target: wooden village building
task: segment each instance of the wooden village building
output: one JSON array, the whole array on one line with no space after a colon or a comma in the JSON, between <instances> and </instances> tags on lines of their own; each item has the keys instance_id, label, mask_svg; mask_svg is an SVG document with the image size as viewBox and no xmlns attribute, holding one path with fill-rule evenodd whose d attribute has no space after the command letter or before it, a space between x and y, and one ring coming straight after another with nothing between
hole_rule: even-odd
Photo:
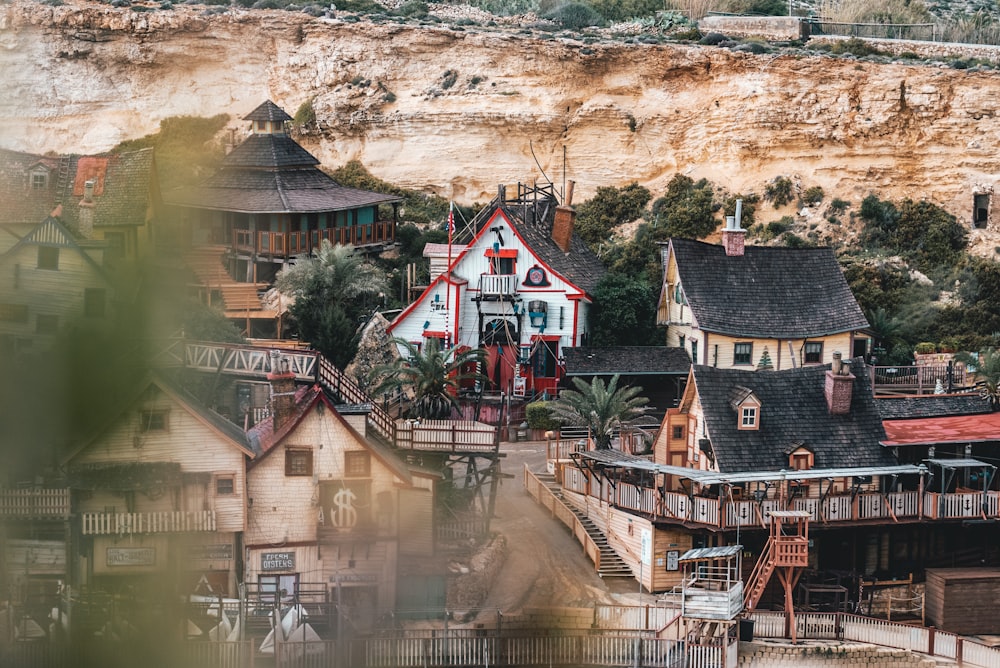
<instances>
[{"instance_id":1,"label":"wooden village building","mask_svg":"<svg viewBox=\"0 0 1000 668\"><path fill-rule=\"evenodd\" d=\"M490 380L487 391L522 397L553 395L564 373L565 348L587 344L590 330L589 317L593 291L604 272L602 263L574 232L575 215L571 205L572 187L565 203L559 204L552 188L519 186L517 197L508 197L505 186L500 186L497 197L471 221L472 237L453 246L454 255L449 268L435 277L428 288L389 324L389 332L420 347L429 339L437 339L444 347L483 348L488 352L484 371Z\"/></svg>"},{"instance_id":2,"label":"wooden village building","mask_svg":"<svg viewBox=\"0 0 1000 668\"><path fill-rule=\"evenodd\" d=\"M436 581L443 590L442 564L431 559L434 553L434 489L442 474L406 464L397 453L377 440L365 437L370 406L336 405L319 385L296 386L294 373L270 373L272 414L247 432L255 456L248 468L246 555L245 579L251 596L266 602L282 592L298 601L337 601L349 614L354 631L370 629L378 614L395 608L419 579L422 591ZM403 592L397 586L400 572L407 574L411 587Z\"/></svg>"},{"instance_id":3,"label":"wooden village building","mask_svg":"<svg viewBox=\"0 0 1000 668\"><path fill-rule=\"evenodd\" d=\"M853 296L831 248L798 249L746 245L738 221L729 220L722 234L722 245L675 238L662 246L663 281L658 308L657 324L666 327L666 345L688 349L692 363L722 368L772 368L778 370L830 363L835 350L847 357L865 356L869 349L868 322Z\"/></svg>"}]
</instances>

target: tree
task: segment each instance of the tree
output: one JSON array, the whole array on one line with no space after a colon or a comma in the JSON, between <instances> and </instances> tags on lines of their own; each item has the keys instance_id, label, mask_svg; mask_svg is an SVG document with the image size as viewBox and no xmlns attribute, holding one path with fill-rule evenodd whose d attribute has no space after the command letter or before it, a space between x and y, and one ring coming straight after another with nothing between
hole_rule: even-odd
<instances>
[{"instance_id":1,"label":"tree","mask_svg":"<svg viewBox=\"0 0 1000 668\"><path fill-rule=\"evenodd\" d=\"M650 191L635 181L621 188L609 187L599 187L594 197L577 207L576 232L593 249L606 240L617 226L634 221L640 218L651 197Z\"/></svg>"},{"instance_id":2,"label":"tree","mask_svg":"<svg viewBox=\"0 0 1000 668\"><path fill-rule=\"evenodd\" d=\"M883 307L879 307L866 315L868 319L874 340L874 349L884 351L878 354L884 358L886 351L890 351L896 343L900 342L904 324L901 320L890 315Z\"/></svg>"},{"instance_id":3,"label":"tree","mask_svg":"<svg viewBox=\"0 0 1000 668\"><path fill-rule=\"evenodd\" d=\"M977 358L962 352L956 356L956 360L975 367L975 387L979 392L981 397L990 402L990 406L994 411L1000 409L1000 351L993 347L988 347L979 353Z\"/></svg>"},{"instance_id":4,"label":"tree","mask_svg":"<svg viewBox=\"0 0 1000 668\"><path fill-rule=\"evenodd\" d=\"M385 279L377 268L363 259L352 246L332 245L326 239L311 258L300 261L279 273L276 282L278 289L295 300L289 311L297 326L300 338L308 341L342 370L354 356L357 347L356 334L361 320L375 303L374 299L387 290Z\"/></svg>"},{"instance_id":5,"label":"tree","mask_svg":"<svg viewBox=\"0 0 1000 668\"><path fill-rule=\"evenodd\" d=\"M602 277L594 291L594 304L591 316L592 328L592 345L597 346L632 345L651 345L656 343L656 306L657 296L643 278L632 278L623 274L609 272Z\"/></svg>"},{"instance_id":6,"label":"tree","mask_svg":"<svg viewBox=\"0 0 1000 668\"><path fill-rule=\"evenodd\" d=\"M406 349L406 354L389 365L378 366L372 373L375 394L398 391L413 393L414 401L408 412L409 417L425 419L448 419L453 408L458 408L457 393L463 382L469 380L484 380L483 376L477 369L485 360L485 352L481 349L466 349L460 352L455 348L442 350L437 339L428 339L421 350L412 342L396 338L395 342Z\"/></svg>"},{"instance_id":7,"label":"tree","mask_svg":"<svg viewBox=\"0 0 1000 668\"><path fill-rule=\"evenodd\" d=\"M718 223L714 216L714 194L710 183L704 179L695 182L691 178L681 174L676 174L669 183L665 194L653 203L651 210L654 221L665 229L664 237L676 237L698 239L703 238L716 229Z\"/></svg>"},{"instance_id":8,"label":"tree","mask_svg":"<svg viewBox=\"0 0 1000 668\"><path fill-rule=\"evenodd\" d=\"M597 449L610 449L611 436L614 429L624 423L644 413L648 399L640 395L643 388L636 386L618 388L619 375L615 374L606 386L603 379L596 377L590 384L578 377L571 378L575 388L562 391L558 399L551 404L552 416L570 425L588 427Z\"/></svg>"}]
</instances>

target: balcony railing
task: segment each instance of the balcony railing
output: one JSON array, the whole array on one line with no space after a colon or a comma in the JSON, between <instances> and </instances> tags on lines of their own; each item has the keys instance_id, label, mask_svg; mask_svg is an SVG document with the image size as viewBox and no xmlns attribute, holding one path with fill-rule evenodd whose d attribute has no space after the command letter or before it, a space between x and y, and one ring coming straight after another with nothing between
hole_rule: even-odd
<instances>
[{"instance_id":1,"label":"balcony railing","mask_svg":"<svg viewBox=\"0 0 1000 668\"><path fill-rule=\"evenodd\" d=\"M518 285L517 276L512 274L483 274L480 278L480 296L487 298L507 298L512 297L517 294L517 289Z\"/></svg>"},{"instance_id":2,"label":"balcony railing","mask_svg":"<svg viewBox=\"0 0 1000 668\"><path fill-rule=\"evenodd\" d=\"M97 512L82 513L82 534L87 535L118 535L160 533L201 532L211 532L216 530L216 513L210 509L202 511L180 511L121 513Z\"/></svg>"},{"instance_id":3,"label":"balcony railing","mask_svg":"<svg viewBox=\"0 0 1000 668\"><path fill-rule=\"evenodd\" d=\"M398 420L395 427L396 448L408 450L464 452L495 452L499 445L496 426L473 421L431 420L420 421Z\"/></svg>"},{"instance_id":4,"label":"balcony railing","mask_svg":"<svg viewBox=\"0 0 1000 668\"><path fill-rule=\"evenodd\" d=\"M380 221L375 223L317 230L290 232L254 231L243 229L233 229L232 246L238 250L270 256L283 257L306 254L319 247L324 239L335 245L368 246L394 242L395 224L391 221Z\"/></svg>"},{"instance_id":5,"label":"balcony railing","mask_svg":"<svg viewBox=\"0 0 1000 668\"><path fill-rule=\"evenodd\" d=\"M65 519L69 517L70 509L70 494L69 489L57 488L26 488L24 489L0 489L0 519Z\"/></svg>"}]
</instances>

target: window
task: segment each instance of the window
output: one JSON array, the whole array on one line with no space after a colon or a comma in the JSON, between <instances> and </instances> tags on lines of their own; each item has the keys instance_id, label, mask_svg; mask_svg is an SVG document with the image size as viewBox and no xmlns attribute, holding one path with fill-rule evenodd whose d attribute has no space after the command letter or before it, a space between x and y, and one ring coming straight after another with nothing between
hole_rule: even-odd
<instances>
[{"instance_id":1,"label":"window","mask_svg":"<svg viewBox=\"0 0 1000 668\"><path fill-rule=\"evenodd\" d=\"M806 452L796 452L790 455L790 467L794 470L807 470L812 468L812 453Z\"/></svg>"},{"instance_id":2,"label":"window","mask_svg":"<svg viewBox=\"0 0 1000 668\"><path fill-rule=\"evenodd\" d=\"M59 262L59 248L46 246L38 246L37 269L58 270Z\"/></svg>"},{"instance_id":3,"label":"window","mask_svg":"<svg viewBox=\"0 0 1000 668\"><path fill-rule=\"evenodd\" d=\"M535 342L534 354L533 371L535 377L554 378L557 374L558 348L559 343L558 339L554 340L543 340Z\"/></svg>"},{"instance_id":4,"label":"window","mask_svg":"<svg viewBox=\"0 0 1000 668\"><path fill-rule=\"evenodd\" d=\"M690 343L692 364L698 364L698 342L695 340L691 340Z\"/></svg>"},{"instance_id":5,"label":"window","mask_svg":"<svg viewBox=\"0 0 1000 668\"><path fill-rule=\"evenodd\" d=\"M235 477L232 475L220 475L216 477L216 495L231 495L235 493Z\"/></svg>"},{"instance_id":6,"label":"window","mask_svg":"<svg viewBox=\"0 0 1000 668\"><path fill-rule=\"evenodd\" d=\"M168 411L164 410L145 410L139 412L140 422L139 428L141 432L160 431L168 431Z\"/></svg>"},{"instance_id":7,"label":"window","mask_svg":"<svg viewBox=\"0 0 1000 668\"><path fill-rule=\"evenodd\" d=\"M370 475L371 469L370 453L363 451L348 451L344 453L345 459L345 475L349 477L366 477Z\"/></svg>"},{"instance_id":8,"label":"window","mask_svg":"<svg viewBox=\"0 0 1000 668\"><path fill-rule=\"evenodd\" d=\"M125 257L125 237L124 233L118 232L105 232L104 238L108 245L108 247L105 253L106 257L115 259Z\"/></svg>"},{"instance_id":9,"label":"window","mask_svg":"<svg viewBox=\"0 0 1000 668\"><path fill-rule=\"evenodd\" d=\"M0 321L11 322L20 322L24 323L28 322L29 314L29 310L27 305L19 304L0 303Z\"/></svg>"},{"instance_id":10,"label":"window","mask_svg":"<svg viewBox=\"0 0 1000 668\"><path fill-rule=\"evenodd\" d=\"M86 288L84 291L84 313L85 317L101 318L105 316L106 293L104 289L92 288Z\"/></svg>"},{"instance_id":11,"label":"window","mask_svg":"<svg viewBox=\"0 0 1000 668\"><path fill-rule=\"evenodd\" d=\"M286 448L285 467L285 476L311 476L313 472L313 454L311 450L306 449Z\"/></svg>"},{"instance_id":12,"label":"window","mask_svg":"<svg viewBox=\"0 0 1000 668\"><path fill-rule=\"evenodd\" d=\"M757 406L743 406L741 409L741 416L740 429L757 429Z\"/></svg>"},{"instance_id":13,"label":"window","mask_svg":"<svg viewBox=\"0 0 1000 668\"><path fill-rule=\"evenodd\" d=\"M671 438L675 440L679 440L684 438L684 426L676 425L672 427L672 434Z\"/></svg>"},{"instance_id":14,"label":"window","mask_svg":"<svg viewBox=\"0 0 1000 668\"><path fill-rule=\"evenodd\" d=\"M40 314L36 316L36 334L49 335L57 333L58 329L58 316L54 315L48 315Z\"/></svg>"},{"instance_id":15,"label":"window","mask_svg":"<svg viewBox=\"0 0 1000 668\"><path fill-rule=\"evenodd\" d=\"M501 275L510 275L515 273L515 262L514 258L504 257L492 257L490 260L490 265L491 273Z\"/></svg>"},{"instance_id":16,"label":"window","mask_svg":"<svg viewBox=\"0 0 1000 668\"><path fill-rule=\"evenodd\" d=\"M748 365L752 364L753 348L753 344L749 342L745 342L743 343L736 343L734 346L734 356L733 363L737 365Z\"/></svg>"},{"instance_id":17,"label":"window","mask_svg":"<svg viewBox=\"0 0 1000 668\"><path fill-rule=\"evenodd\" d=\"M38 190L45 189L48 183L47 174L43 172L35 172L31 174L31 186L33 190Z\"/></svg>"},{"instance_id":18,"label":"window","mask_svg":"<svg viewBox=\"0 0 1000 668\"><path fill-rule=\"evenodd\" d=\"M821 342L806 342L804 345L804 364L818 364L822 363L823 343Z\"/></svg>"}]
</instances>

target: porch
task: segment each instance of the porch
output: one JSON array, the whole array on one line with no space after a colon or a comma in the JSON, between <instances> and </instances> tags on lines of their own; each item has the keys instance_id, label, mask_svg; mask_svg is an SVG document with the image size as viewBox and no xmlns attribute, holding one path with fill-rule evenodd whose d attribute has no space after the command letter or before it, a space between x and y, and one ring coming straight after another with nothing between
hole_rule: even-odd
<instances>
[{"instance_id":1,"label":"porch","mask_svg":"<svg viewBox=\"0 0 1000 668\"><path fill-rule=\"evenodd\" d=\"M92 512L81 514L82 535L111 535L190 532L214 532L216 528L216 514L213 510L193 511L140 512L130 513Z\"/></svg>"},{"instance_id":2,"label":"porch","mask_svg":"<svg viewBox=\"0 0 1000 668\"><path fill-rule=\"evenodd\" d=\"M68 519L70 512L70 493L68 488L49 488L31 487L19 489L0 489L0 520L14 519L23 520L59 520Z\"/></svg>"},{"instance_id":3,"label":"porch","mask_svg":"<svg viewBox=\"0 0 1000 668\"><path fill-rule=\"evenodd\" d=\"M357 247L377 246L395 243L395 223L390 220L370 223L333 228L283 232L275 231L257 231L249 229L236 228L232 229L231 248L242 254L284 259L300 255L307 255L320 246L324 239L335 245L351 245Z\"/></svg>"}]
</instances>

